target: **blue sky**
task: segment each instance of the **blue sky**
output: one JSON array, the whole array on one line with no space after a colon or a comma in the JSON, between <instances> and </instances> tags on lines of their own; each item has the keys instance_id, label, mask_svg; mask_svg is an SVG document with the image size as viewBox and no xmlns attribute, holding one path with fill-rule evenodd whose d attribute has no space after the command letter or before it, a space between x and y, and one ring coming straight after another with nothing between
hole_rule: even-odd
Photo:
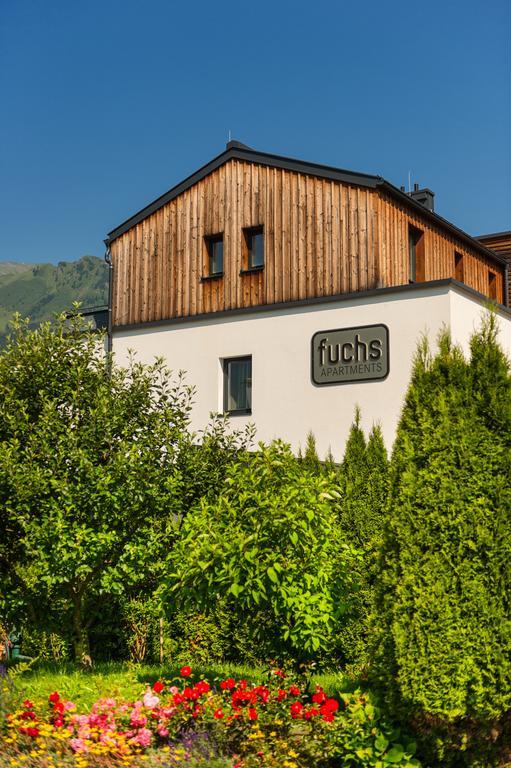
<instances>
[{"instance_id":1,"label":"blue sky","mask_svg":"<svg viewBox=\"0 0 511 768\"><path fill-rule=\"evenodd\" d=\"M226 2L78 0L0 0L0 77L1 93L0 148L0 260L37 261L73 260L85 254L103 255L103 237L115 226L223 150L228 135L258 149L383 176L397 185L415 181L436 191L436 211L472 234L511 229L511 4L506 0L402 2L366 0L365 4L342 0Z\"/></svg>"}]
</instances>

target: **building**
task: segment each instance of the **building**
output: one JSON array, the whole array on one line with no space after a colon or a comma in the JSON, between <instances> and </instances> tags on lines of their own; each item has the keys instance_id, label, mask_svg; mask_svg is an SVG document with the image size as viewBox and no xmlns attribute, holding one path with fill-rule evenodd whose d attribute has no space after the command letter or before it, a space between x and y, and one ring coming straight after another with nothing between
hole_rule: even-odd
<instances>
[{"instance_id":1,"label":"building","mask_svg":"<svg viewBox=\"0 0 511 768\"><path fill-rule=\"evenodd\" d=\"M112 270L110 307L113 351L121 363L131 348L143 362L163 354L173 369L184 369L197 389L192 426L203 428L211 411L228 411L237 427L250 420L256 424L258 439L285 438L296 449L310 429L315 433L321 455L331 447L335 457L341 454L356 404L361 407L364 426L380 421L388 445L392 442L419 337L425 332L433 342L442 327L450 327L454 339L465 346L489 299L496 305L502 344L511 353L508 269L505 254L498 252L493 239L473 238L434 212L434 194L427 188L406 193L381 178L259 152L231 141L224 152L108 234L107 243Z\"/></svg>"}]
</instances>

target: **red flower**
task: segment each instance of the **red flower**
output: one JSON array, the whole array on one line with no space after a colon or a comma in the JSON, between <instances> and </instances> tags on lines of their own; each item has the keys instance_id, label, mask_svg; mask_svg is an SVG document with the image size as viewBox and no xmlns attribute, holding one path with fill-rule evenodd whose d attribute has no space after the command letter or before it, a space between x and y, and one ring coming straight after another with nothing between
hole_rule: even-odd
<instances>
[{"instance_id":1,"label":"red flower","mask_svg":"<svg viewBox=\"0 0 511 768\"><path fill-rule=\"evenodd\" d=\"M273 671L276 676L278 676L283 679L287 676L286 675L285 671L281 669L273 670Z\"/></svg>"},{"instance_id":2,"label":"red flower","mask_svg":"<svg viewBox=\"0 0 511 768\"><path fill-rule=\"evenodd\" d=\"M27 709L33 709L34 705L31 700L26 699L23 703L24 708Z\"/></svg>"},{"instance_id":3,"label":"red flower","mask_svg":"<svg viewBox=\"0 0 511 768\"><path fill-rule=\"evenodd\" d=\"M279 702L286 698L287 694L287 691L283 689L279 689L278 692L277 697L276 697Z\"/></svg>"},{"instance_id":4,"label":"red flower","mask_svg":"<svg viewBox=\"0 0 511 768\"><path fill-rule=\"evenodd\" d=\"M49 695L49 701L54 704L58 702L60 699L58 692L57 693L56 691Z\"/></svg>"},{"instance_id":5,"label":"red flower","mask_svg":"<svg viewBox=\"0 0 511 768\"><path fill-rule=\"evenodd\" d=\"M320 711L321 715L332 714L339 709L339 703L334 698L330 698L320 707Z\"/></svg>"},{"instance_id":6,"label":"red flower","mask_svg":"<svg viewBox=\"0 0 511 768\"><path fill-rule=\"evenodd\" d=\"M64 723L64 722L63 718L59 715L60 716L56 717L53 723L54 727L58 728L63 727Z\"/></svg>"},{"instance_id":7,"label":"red flower","mask_svg":"<svg viewBox=\"0 0 511 768\"><path fill-rule=\"evenodd\" d=\"M190 700L194 700L198 699L200 695L199 691L195 688L185 687L183 690L182 694L184 698ZM174 700L175 702L175 698L174 696Z\"/></svg>"},{"instance_id":8,"label":"red flower","mask_svg":"<svg viewBox=\"0 0 511 768\"><path fill-rule=\"evenodd\" d=\"M234 679L233 678L229 678L220 683L220 688L223 690L230 690L234 688L236 684Z\"/></svg>"},{"instance_id":9,"label":"red flower","mask_svg":"<svg viewBox=\"0 0 511 768\"><path fill-rule=\"evenodd\" d=\"M192 670L190 666L185 665L181 668L180 673L181 676L186 678L191 676L192 672Z\"/></svg>"},{"instance_id":10,"label":"red flower","mask_svg":"<svg viewBox=\"0 0 511 768\"><path fill-rule=\"evenodd\" d=\"M165 686L164 685L161 681L157 681L153 686L153 689L157 695L158 694L161 693L164 689Z\"/></svg>"},{"instance_id":11,"label":"red flower","mask_svg":"<svg viewBox=\"0 0 511 768\"><path fill-rule=\"evenodd\" d=\"M296 701L291 705L290 710L291 716L294 720L300 717L302 713L303 707L302 703L298 701Z\"/></svg>"},{"instance_id":12,"label":"red flower","mask_svg":"<svg viewBox=\"0 0 511 768\"><path fill-rule=\"evenodd\" d=\"M55 712L63 713L64 711L64 706L63 702L59 701L58 701L53 704L53 708Z\"/></svg>"},{"instance_id":13,"label":"red flower","mask_svg":"<svg viewBox=\"0 0 511 768\"><path fill-rule=\"evenodd\" d=\"M318 704L322 704L327 701L327 697L323 690L320 686L316 686L316 691L312 696L312 701Z\"/></svg>"},{"instance_id":14,"label":"red flower","mask_svg":"<svg viewBox=\"0 0 511 768\"><path fill-rule=\"evenodd\" d=\"M218 708L214 711L213 716L216 719L223 719L224 717L224 713L222 709L220 708Z\"/></svg>"},{"instance_id":15,"label":"red flower","mask_svg":"<svg viewBox=\"0 0 511 768\"><path fill-rule=\"evenodd\" d=\"M36 714L32 711L25 711L20 714L21 719L26 720L32 720L36 719Z\"/></svg>"},{"instance_id":16,"label":"red flower","mask_svg":"<svg viewBox=\"0 0 511 768\"><path fill-rule=\"evenodd\" d=\"M25 734L33 738L37 738L39 735L39 729L36 727L28 727L30 728L22 729Z\"/></svg>"},{"instance_id":17,"label":"red flower","mask_svg":"<svg viewBox=\"0 0 511 768\"><path fill-rule=\"evenodd\" d=\"M291 685L289 689L289 693L294 696L300 696L301 694L300 688L299 687L295 685Z\"/></svg>"},{"instance_id":18,"label":"red flower","mask_svg":"<svg viewBox=\"0 0 511 768\"><path fill-rule=\"evenodd\" d=\"M210 691L211 687L207 681L202 680L195 685L195 690L201 695Z\"/></svg>"},{"instance_id":19,"label":"red flower","mask_svg":"<svg viewBox=\"0 0 511 768\"><path fill-rule=\"evenodd\" d=\"M258 714L255 708L251 707L250 707L248 711L249 720L254 721L258 719Z\"/></svg>"}]
</instances>

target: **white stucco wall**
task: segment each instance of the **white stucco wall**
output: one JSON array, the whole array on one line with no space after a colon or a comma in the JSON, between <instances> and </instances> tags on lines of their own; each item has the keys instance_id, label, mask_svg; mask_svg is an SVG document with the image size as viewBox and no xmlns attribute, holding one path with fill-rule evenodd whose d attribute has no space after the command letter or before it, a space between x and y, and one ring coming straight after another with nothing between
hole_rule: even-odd
<instances>
[{"instance_id":1,"label":"white stucco wall","mask_svg":"<svg viewBox=\"0 0 511 768\"><path fill-rule=\"evenodd\" d=\"M114 332L113 348L118 364L125 361L129 350L134 350L141 362L152 362L157 355L165 355L171 368L187 370L187 382L194 384L197 390L192 425L195 430L204 427L211 411L222 410L223 396L222 358L252 354L252 416L232 416L233 425L240 426L251 420L257 426L257 440L269 441L277 436L291 443L295 450L304 443L308 430L314 431L320 456L324 456L330 446L336 459L340 460L356 404L361 407L363 427L368 430L375 421L381 424L387 445L391 446L407 386L418 338L425 332L433 344L441 328L450 326L453 338L465 347L484 309L479 301L450 287L426 287L422 289L357 297L339 302L260 312ZM317 387L311 381L311 338L316 331L384 323L388 326L390 338L390 371L386 380ZM501 340L511 355L511 319L503 315L498 319L502 329Z\"/></svg>"}]
</instances>

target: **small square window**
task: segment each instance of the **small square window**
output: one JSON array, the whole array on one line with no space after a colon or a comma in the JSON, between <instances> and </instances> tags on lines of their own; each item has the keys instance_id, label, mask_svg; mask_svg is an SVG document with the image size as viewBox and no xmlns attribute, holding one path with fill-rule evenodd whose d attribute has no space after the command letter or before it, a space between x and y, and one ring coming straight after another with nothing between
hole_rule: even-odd
<instances>
[{"instance_id":1,"label":"small square window","mask_svg":"<svg viewBox=\"0 0 511 768\"><path fill-rule=\"evenodd\" d=\"M409 282L412 283L424 281L424 249L423 232L409 224Z\"/></svg>"},{"instance_id":2,"label":"small square window","mask_svg":"<svg viewBox=\"0 0 511 768\"><path fill-rule=\"evenodd\" d=\"M496 274L490 270L488 273L488 287L489 297L493 300L497 301L497 283Z\"/></svg>"},{"instance_id":3,"label":"small square window","mask_svg":"<svg viewBox=\"0 0 511 768\"><path fill-rule=\"evenodd\" d=\"M454 276L456 280L460 282L464 282L464 261L463 256L460 252L455 252L455 274Z\"/></svg>"},{"instance_id":4,"label":"small square window","mask_svg":"<svg viewBox=\"0 0 511 768\"><path fill-rule=\"evenodd\" d=\"M244 357L231 358L223 360L224 380L224 411L230 414L250 414L252 405L252 356L246 356Z\"/></svg>"},{"instance_id":5,"label":"small square window","mask_svg":"<svg viewBox=\"0 0 511 768\"><path fill-rule=\"evenodd\" d=\"M208 276L218 276L223 274L223 234L212 236L205 239L207 248L208 258Z\"/></svg>"},{"instance_id":6,"label":"small square window","mask_svg":"<svg viewBox=\"0 0 511 768\"><path fill-rule=\"evenodd\" d=\"M245 238L247 255L247 269L249 270L258 269L264 267L264 233L262 227L244 229L244 234Z\"/></svg>"}]
</instances>

